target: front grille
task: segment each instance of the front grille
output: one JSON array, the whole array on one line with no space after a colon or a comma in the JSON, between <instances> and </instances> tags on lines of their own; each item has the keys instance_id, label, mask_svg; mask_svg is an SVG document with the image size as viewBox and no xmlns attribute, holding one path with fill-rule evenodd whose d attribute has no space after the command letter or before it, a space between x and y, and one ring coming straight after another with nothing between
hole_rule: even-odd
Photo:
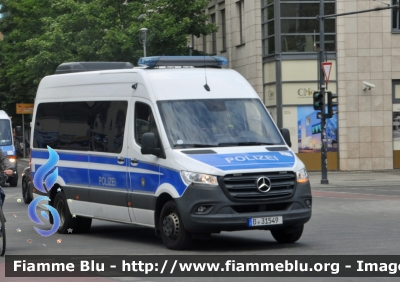
<instances>
[{"instance_id":1,"label":"front grille","mask_svg":"<svg viewBox=\"0 0 400 282\"><path fill-rule=\"evenodd\" d=\"M224 176L220 182L221 185L232 198L236 200L266 200L277 199L291 196L293 193L295 188L296 178L295 173L291 172L267 172L265 173L234 174ZM266 177L270 179L271 184L271 188L268 192L264 193L258 190L256 182L261 177Z\"/></svg>"},{"instance_id":2,"label":"front grille","mask_svg":"<svg viewBox=\"0 0 400 282\"><path fill-rule=\"evenodd\" d=\"M288 208L292 203L288 202L290 203L283 202L285 203L272 203L268 204L248 205L249 204L241 205L233 205L231 206L234 211L238 213L250 213L261 212L282 211L289 209Z\"/></svg>"}]
</instances>

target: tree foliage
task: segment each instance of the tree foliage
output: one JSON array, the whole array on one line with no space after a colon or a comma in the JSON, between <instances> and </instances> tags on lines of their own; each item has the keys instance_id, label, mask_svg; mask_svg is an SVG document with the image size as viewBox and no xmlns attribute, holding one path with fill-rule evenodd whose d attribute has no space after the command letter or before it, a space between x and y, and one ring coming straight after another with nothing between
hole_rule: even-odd
<instances>
[{"instance_id":1,"label":"tree foliage","mask_svg":"<svg viewBox=\"0 0 400 282\"><path fill-rule=\"evenodd\" d=\"M38 84L44 76L53 74L57 66L63 62L82 61L121 61L130 62L136 65L138 60L143 54L143 46L139 41L139 30L144 27L148 29L147 56L166 55L181 55L188 54L188 36L192 34L198 37L203 34L209 34L217 30L215 25L207 22L207 15L203 12L208 3L208 0L0 0L2 7L1 12L4 16L0 21L0 31L5 37L0 43L0 107L10 114L15 114L15 103L33 103Z\"/></svg>"}]
</instances>

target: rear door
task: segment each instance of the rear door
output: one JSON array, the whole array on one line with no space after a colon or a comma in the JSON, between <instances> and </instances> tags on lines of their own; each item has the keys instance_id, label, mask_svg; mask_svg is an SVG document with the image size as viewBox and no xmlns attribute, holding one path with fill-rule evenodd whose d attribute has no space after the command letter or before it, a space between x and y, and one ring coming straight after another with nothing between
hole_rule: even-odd
<instances>
[{"instance_id":1,"label":"rear door","mask_svg":"<svg viewBox=\"0 0 400 282\"><path fill-rule=\"evenodd\" d=\"M90 200L94 217L109 220L113 220L125 222L131 222L127 207L127 194L129 186L128 180L127 169L128 162L126 158L127 154L127 149L126 122L128 111L128 101L107 101L97 102L92 106L93 110L92 122L90 130L89 180L90 182Z\"/></svg>"}]
</instances>

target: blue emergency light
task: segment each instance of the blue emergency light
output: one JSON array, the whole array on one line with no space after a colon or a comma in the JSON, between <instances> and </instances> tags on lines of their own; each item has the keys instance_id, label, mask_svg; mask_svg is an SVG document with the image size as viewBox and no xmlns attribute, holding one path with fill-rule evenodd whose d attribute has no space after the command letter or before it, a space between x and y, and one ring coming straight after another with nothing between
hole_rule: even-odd
<instances>
[{"instance_id":1,"label":"blue emergency light","mask_svg":"<svg viewBox=\"0 0 400 282\"><path fill-rule=\"evenodd\" d=\"M153 68L161 66L169 67L176 66L182 66L205 67L213 67L217 68L228 67L228 61L225 57L217 56L155 56L151 57L143 57L139 59L138 64L140 66L149 68Z\"/></svg>"}]
</instances>

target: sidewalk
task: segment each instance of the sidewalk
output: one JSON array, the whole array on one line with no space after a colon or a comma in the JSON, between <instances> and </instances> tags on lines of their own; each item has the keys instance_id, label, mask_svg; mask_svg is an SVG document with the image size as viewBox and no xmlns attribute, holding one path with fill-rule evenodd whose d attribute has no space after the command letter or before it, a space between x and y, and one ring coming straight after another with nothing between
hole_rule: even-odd
<instances>
[{"instance_id":1,"label":"sidewalk","mask_svg":"<svg viewBox=\"0 0 400 282\"><path fill-rule=\"evenodd\" d=\"M396 169L391 170L375 171L328 171L327 178L330 184L321 184L322 175L320 171L318 172L308 172L311 185L312 188L330 188L353 187L379 187L396 186L400 186L400 170Z\"/></svg>"}]
</instances>

